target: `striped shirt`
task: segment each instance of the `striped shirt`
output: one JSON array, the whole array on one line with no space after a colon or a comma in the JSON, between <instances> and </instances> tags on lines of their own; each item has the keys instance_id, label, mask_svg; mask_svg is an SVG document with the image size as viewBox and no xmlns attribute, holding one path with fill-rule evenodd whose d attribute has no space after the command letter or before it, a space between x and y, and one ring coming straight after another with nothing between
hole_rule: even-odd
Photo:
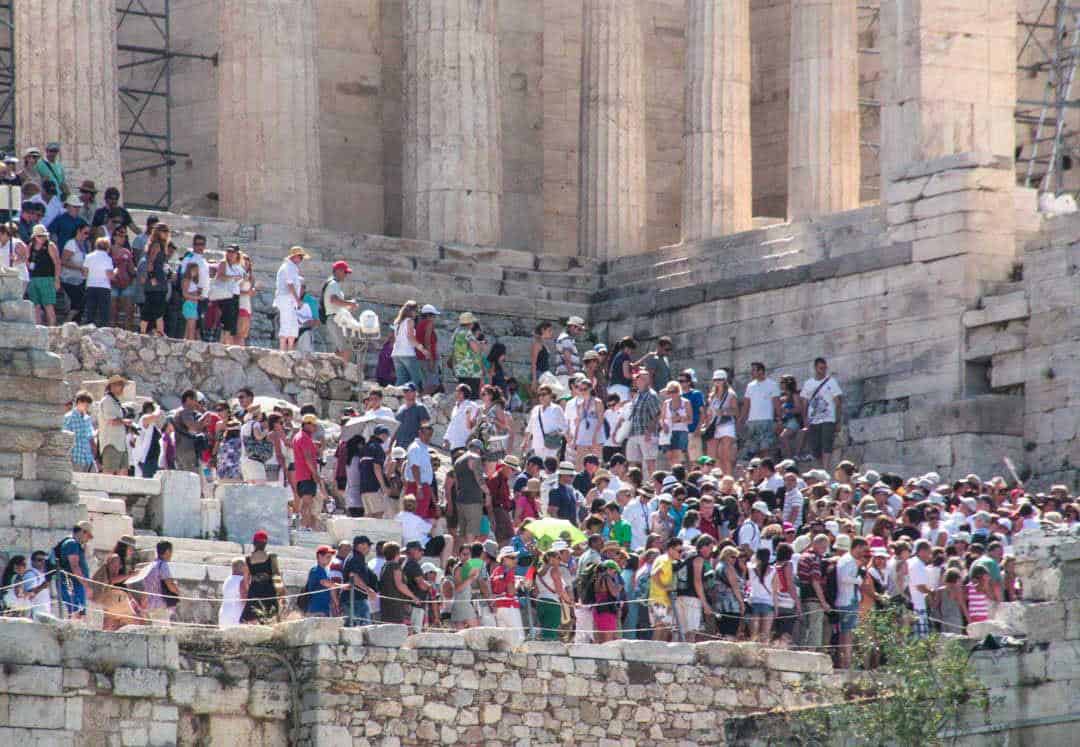
<instances>
[{"instance_id":1,"label":"striped shirt","mask_svg":"<svg viewBox=\"0 0 1080 747\"><path fill-rule=\"evenodd\" d=\"M973 623L985 621L989 619L989 600L988 596L977 589L976 585L968 582L967 586L968 622Z\"/></svg>"}]
</instances>

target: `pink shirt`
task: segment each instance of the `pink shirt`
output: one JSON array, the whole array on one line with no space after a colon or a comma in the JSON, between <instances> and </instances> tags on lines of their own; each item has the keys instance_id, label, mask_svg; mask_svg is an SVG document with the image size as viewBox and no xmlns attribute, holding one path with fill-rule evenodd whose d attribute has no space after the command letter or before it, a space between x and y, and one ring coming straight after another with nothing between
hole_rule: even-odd
<instances>
[{"instance_id":1,"label":"pink shirt","mask_svg":"<svg viewBox=\"0 0 1080 747\"><path fill-rule=\"evenodd\" d=\"M304 456L308 456L312 462L317 463L318 454L314 442L309 434L305 431L301 430L294 436L293 441L295 476L297 482L314 480L314 476Z\"/></svg>"},{"instance_id":2,"label":"pink shirt","mask_svg":"<svg viewBox=\"0 0 1080 747\"><path fill-rule=\"evenodd\" d=\"M985 621L989 619L989 599L987 595L979 591L974 583L967 583L967 599L969 618L968 622L972 623Z\"/></svg>"}]
</instances>

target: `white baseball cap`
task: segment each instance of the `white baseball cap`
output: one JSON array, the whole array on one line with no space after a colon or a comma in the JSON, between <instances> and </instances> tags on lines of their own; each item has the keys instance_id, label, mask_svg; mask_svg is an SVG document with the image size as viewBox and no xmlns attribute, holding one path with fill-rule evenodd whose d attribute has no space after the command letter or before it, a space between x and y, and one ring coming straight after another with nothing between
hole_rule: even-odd
<instances>
[{"instance_id":1,"label":"white baseball cap","mask_svg":"<svg viewBox=\"0 0 1080 747\"><path fill-rule=\"evenodd\" d=\"M726 381L728 377L726 372L722 369L718 369L713 371L712 380L714 381L718 380L722 380Z\"/></svg>"},{"instance_id":2,"label":"white baseball cap","mask_svg":"<svg viewBox=\"0 0 1080 747\"><path fill-rule=\"evenodd\" d=\"M421 307L420 312L423 314L442 315L436 307L431 304L426 304Z\"/></svg>"},{"instance_id":3,"label":"white baseball cap","mask_svg":"<svg viewBox=\"0 0 1080 747\"><path fill-rule=\"evenodd\" d=\"M753 511L757 511L767 515L771 513L771 512L767 504L763 501L758 501L753 503L751 507Z\"/></svg>"}]
</instances>

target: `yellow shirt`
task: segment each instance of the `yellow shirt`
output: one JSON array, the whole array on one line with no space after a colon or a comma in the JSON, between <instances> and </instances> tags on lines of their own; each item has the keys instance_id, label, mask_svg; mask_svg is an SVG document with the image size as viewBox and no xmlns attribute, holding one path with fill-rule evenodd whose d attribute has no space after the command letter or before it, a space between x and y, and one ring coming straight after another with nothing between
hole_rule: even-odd
<instances>
[{"instance_id":1,"label":"yellow shirt","mask_svg":"<svg viewBox=\"0 0 1080 747\"><path fill-rule=\"evenodd\" d=\"M651 570L649 597L649 603L671 607L670 591L674 584L674 572L673 563L670 557L665 554L658 557L653 563Z\"/></svg>"}]
</instances>

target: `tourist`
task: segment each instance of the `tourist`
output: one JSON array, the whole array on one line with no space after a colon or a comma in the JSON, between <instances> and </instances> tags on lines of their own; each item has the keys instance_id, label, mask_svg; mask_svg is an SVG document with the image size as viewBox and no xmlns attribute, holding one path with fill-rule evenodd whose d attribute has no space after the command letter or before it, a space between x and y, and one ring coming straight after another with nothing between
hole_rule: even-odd
<instances>
[{"instance_id":1,"label":"tourist","mask_svg":"<svg viewBox=\"0 0 1080 747\"><path fill-rule=\"evenodd\" d=\"M178 602L179 590L169 565L174 547L171 542L162 540L156 544L156 558L153 562L149 571L143 578L143 592L144 600L141 605L151 621L168 623L172 619L174 610Z\"/></svg>"},{"instance_id":2,"label":"tourist","mask_svg":"<svg viewBox=\"0 0 1080 747\"><path fill-rule=\"evenodd\" d=\"M582 365L575 339L585 331L585 321L578 316L570 316L563 331L558 337L555 344L556 364L556 376L562 389L568 389L570 377L582 370Z\"/></svg>"},{"instance_id":3,"label":"tourist","mask_svg":"<svg viewBox=\"0 0 1080 747\"><path fill-rule=\"evenodd\" d=\"M368 565L367 556L371 546L369 538L363 535L353 537L351 553L346 559L342 569L346 586L342 593L342 605L345 611L346 626L360 626L372 624L372 611L371 604L376 601L379 587L379 577Z\"/></svg>"},{"instance_id":4,"label":"tourist","mask_svg":"<svg viewBox=\"0 0 1080 747\"><path fill-rule=\"evenodd\" d=\"M907 588L913 611L915 617L912 622L912 633L917 638L927 638L930 633L930 628L927 599L932 587L928 568L931 558L931 544L925 540L920 539L914 543L914 553L907 563L907 570L908 582Z\"/></svg>"},{"instance_id":5,"label":"tourist","mask_svg":"<svg viewBox=\"0 0 1080 747\"><path fill-rule=\"evenodd\" d=\"M352 346L347 339L345 331L337 319L339 312L344 311L354 312L360 307L357 303L346 299L344 291L341 285L353 271L347 262L340 260L333 263L331 270L331 276L324 284L320 298L321 305L320 318L325 324L327 341L332 351L346 362L350 362L352 357Z\"/></svg>"},{"instance_id":6,"label":"tourist","mask_svg":"<svg viewBox=\"0 0 1080 747\"><path fill-rule=\"evenodd\" d=\"M231 575L222 583L222 601L219 609L218 624L220 628L233 627L241 624L246 599L249 592L250 579L245 558L233 558L231 565Z\"/></svg>"},{"instance_id":7,"label":"tourist","mask_svg":"<svg viewBox=\"0 0 1080 747\"><path fill-rule=\"evenodd\" d=\"M622 403L630 400L630 391L633 384L633 355L637 348L637 342L631 337L623 337L616 347L616 352L611 359L608 369L608 382L607 393L617 395Z\"/></svg>"},{"instance_id":8,"label":"tourist","mask_svg":"<svg viewBox=\"0 0 1080 747\"><path fill-rule=\"evenodd\" d=\"M417 498L411 494L406 494L401 501L401 511L392 518L402 525L402 541L407 549L411 542L420 542L423 557L439 558L440 564L444 565L451 554L453 547L452 536L433 533L434 525L416 513L417 509Z\"/></svg>"},{"instance_id":9,"label":"tourist","mask_svg":"<svg viewBox=\"0 0 1080 747\"><path fill-rule=\"evenodd\" d=\"M196 263L190 263L184 273L181 282L183 298L182 313L185 325L184 339L195 341L199 339L198 331L199 321L199 301L201 297L201 290L198 284L199 268Z\"/></svg>"},{"instance_id":10,"label":"tourist","mask_svg":"<svg viewBox=\"0 0 1080 747\"><path fill-rule=\"evenodd\" d=\"M61 144L55 141L47 143L44 158L38 158L35 165L36 171L42 182L49 181L53 182L56 188L61 194L66 195L69 191L66 182L66 170L60 159Z\"/></svg>"},{"instance_id":11,"label":"tourist","mask_svg":"<svg viewBox=\"0 0 1080 747\"><path fill-rule=\"evenodd\" d=\"M682 396L682 389L678 381L670 381L664 390L665 397L661 403L659 446L660 451L665 454L669 465L683 464L687 458L689 447L689 427L692 420L692 408L688 400Z\"/></svg>"},{"instance_id":12,"label":"tourist","mask_svg":"<svg viewBox=\"0 0 1080 747\"><path fill-rule=\"evenodd\" d=\"M475 316L467 311L459 314L458 325L450 341L451 350L449 364L459 382L468 385L473 398L479 397L483 380L483 361L484 345L474 334L473 328L477 323Z\"/></svg>"},{"instance_id":13,"label":"tourist","mask_svg":"<svg viewBox=\"0 0 1080 747\"><path fill-rule=\"evenodd\" d=\"M394 435L392 444L407 449L419 435L421 423L431 422L432 418L426 406L420 403L417 396L418 388L416 384L409 382L402 386L402 396L403 402L393 417L398 421L399 425ZM378 398L381 402L381 392Z\"/></svg>"},{"instance_id":14,"label":"tourist","mask_svg":"<svg viewBox=\"0 0 1080 747\"><path fill-rule=\"evenodd\" d=\"M165 336L165 318L168 290L168 278L165 266L171 253L170 228L166 223L158 222L154 227L145 255L141 263L145 262L143 273L146 279L143 289L145 299L140 314L140 333L145 334L152 332L160 336ZM201 274L199 288L204 288ZM181 264L181 275L185 267Z\"/></svg>"},{"instance_id":15,"label":"tourist","mask_svg":"<svg viewBox=\"0 0 1080 747\"><path fill-rule=\"evenodd\" d=\"M106 557L92 577L95 584L94 602L103 612L102 629L106 631L117 630L127 625L140 624L142 620L137 606L128 590L121 587L130 575L124 568L120 556L114 552Z\"/></svg>"},{"instance_id":16,"label":"tourist","mask_svg":"<svg viewBox=\"0 0 1080 747\"><path fill-rule=\"evenodd\" d=\"M318 512L315 501L315 495L321 491L325 494L325 488L318 464L319 453L312 436L318 426L318 418L312 414L304 414L301 419L301 426L291 441L294 458L295 469L294 474L296 493L299 499L298 511L301 531L315 531L319 525Z\"/></svg>"},{"instance_id":17,"label":"tourist","mask_svg":"<svg viewBox=\"0 0 1080 747\"><path fill-rule=\"evenodd\" d=\"M281 598L286 595L276 555L265 551L269 541L269 534L263 530L257 530L253 535L252 540L253 550L245 559L249 584L243 613L241 618L243 622L263 624L274 621L279 614Z\"/></svg>"},{"instance_id":18,"label":"tourist","mask_svg":"<svg viewBox=\"0 0 1080 747\"><path fill-rule=\"evenodd\" d=\"M400 557L400 546L394 542L386 542L382 548L382 556L385 562L379 572L380 618L382 623L407 624L411 623L411 602L418 601L412 594L404 580L402 570L402 561Z\"/></svg>"},{"instance_id":19,"label":"tourist","mask_svg":"<svg viewBox=\"0 0 1080 747\"><path fill-rule=\"evenodd\" d=\"M305 617L325 617L338 616L338 606L337 591L341 585L336 583L330 578L328 567L334 555L333 548L323 545L316 549L316 564L309 571L303 592L306 601L299 605L304 611Z\"/></svg>"},{"instance_id":20,"label":"tourist","mask_svg":"<svg viewBox=\"0 0 1080 747\"><path fill-rule=\"evenodd\" d=\"M430 450L430 444L434 429L430 422L426 421L420 423L417 437L406 450L406 458L404 491L415 496L417 503L416 510L421 518L432 519L435 496L432 486L434 471Z\"/></svg>"},{"instance_id":21,"label":"tourist","mask_svg":"<svg viewBox=\"0 0 1080 747\"><path fill-rule=\"evenodd\" d=\"M536 592L537 614L540 631L540 640L558 640L560 627L567 621L568 611L573 605L572 597L564 582L561 564L560 552L553 545L552 549L544 553L541 566L536 575Z\"/></svg>"},{"instance_id":22,"label":"tourist","mask_svg":"<svg viewBox=\"0 0 1080 747\"><path fill-rule=\"evenodd\" d=\"M809 445L812 456L825 470L829 470L831 462L836 432L842 423L842 391L835 378L829 373L826 359L818 357L814 362L814 376L806 380L799 395L803 401L803 421L807 424Z\"/></svg>"},{"instance_id":23,"label":"tourist","mask_svg":"<svg viewBox=\"0 0 1080 747\"><path fill-rule=\"evenodd\" d=\"M241 260L243 268L243 274L238 283L238 311L237 332L235 336L234 345L247 346L250 333L252 318L252 302L257 290L254 273L253 263L249 255L241 253Z\"/></svg>"},{"instance_id":24,"label":"tourist","mask_svg":"<svg viewBox=\"0 0 1080 747\"><path fill-rule=\"evenodd\" d=\"M242 445L241 432L242 424L237 420L230 417L226 407L223 416L227 419L218 425L215 430L214 456L215 460L215 476L218 483L239 482L243 480L241 465Z\"/></svg>"},{"instance_id":25,"label":"tourist","mask_svg":"<svg viewBox=\"0 0 1080 747\"><path fill-rule=\"evenodd\" d=\"M135 329L134 302L136 288L134 287L137 271L133 253L128 243L127 230L124 226L117 226L110 236L110 254L114 267L114 272L111 280L112 290L110 313L111 324L122 329Z\"/></svg>"},{"instance_id":26,"label":"tourist","mask_svg":"<svg viewBox=\"0 0 1080 747\"><path fill-rule=\"evenodd\" d=\"M492 497L483 472L482 463L482 442L474 438L467 446L467 450L454 460L453 466L455 493L452 506L448 506L457 517L457 548L485 535L481 532L481 525L485 509L492 510Z\"/></svg>"},{"instance_id":27,"label":"tourist","mask_svg":"<svg viewBox=\"0 0 1080 747\"><path fill-rule=\"evenodd\" d=\"M0 589L2 593L0 608L2 617L28 616L32 609L32 603L25 587L25 574L27 570L27 560L25 555L17 554L10 557L0 577Z\"/></svg>"},{"instance_id":28,"label":"tourist","mask_svg":"<svg viewBox=\"0 0 1080 747\"><path fill-rule=\"evenodd\" d=\"M534 329L532 342L530 350L530 393L535 394L544 374L553 372L551 348L551 341L554 335L553 323L547 321L541 321Z\"/></svg>"},{"instance_id":29,"label":"tourist","mask_svg":"<svg viewBox=\"0 0 1080 747\"><path fill-rule=\"evenodd\" d=\"M37 165L41 157L41 152L39 148L35 147L28 147L23 152L22 165L16 174L19 178L21 185L40 184L41 177L37 172Z\"/></svg>"},{"instance_id":30,"label":"tourist","mask_svg":"<svg viewBox=\"0 0 1080 747\"><path fill-rule=\"evenodd\" d=\"M0 223L0 265L11 268L19 275L25 289L29 281L29 269L28 264L29 250L26 244L21 240L15 223Z\"/></svg>"},{"instance_id":31,"label":"tourist","mask_svg":"<svg viewBox=\"0 0 1080 747\"><path fill-rule=\"evenodd\" d=\"M105 394L99 404L99 425L97 438L101 461L101 469L105 474L126 475L129 464L129 458L127 444L127 430L133 423L119 398L128 382L124 377L115 374L106 381Z\"/></svg>"},{"instance_id":32,"label":"tourist","mask_svg":"<svg viewBox=\"0 0 1080 747\"><path fill-rule=\"evenodd\" d=\"M220 342L227 345L237 344L240 294L240 283L247 273L241 258L240 247L234 243L226 247L225 259L217 267L214 277L214 284L221 288L221 297L215 300L220 312L222 330Z\"/></svg>"},{"instance_id":33,"label":"tourist","mask_svg":"<svg viewBox=\"0 0 1080 747\"><path fill-rule=\"evenodd\" d=\"M652 389L650 374L644 369L637 369L634 376L634 383L637 393L633 399L628 417L630 424L625 453L628 461L639 464L646 474L650 474L655 470L658 451L658 437L661 402L656 392Z\"/></svg>"},{"instance_id":34,"label":"tourist","mask_svg":"<svg viewBox=\"0 0 1080 747\"><path fill-rule=\"evenodd\" d=\"M27 288L27 297L37 310L37 323L53 327L56 323L55 307L57 299L57 291L61 288L60 273L61 260L56 245L50 240L47 228L39 222L33 228L29 244L29 284Z\"/></svg>"},{"instance_id":35,"label":"tourist","mask_svg":"<svg viewBox=\"0 0 1080 747\"><path fill-rule=\"evenodd\" d=\"M548 386L540 386L537 392L538 403L530 413L525 430L530 439L531 453L543 459L550 457L558 459L565 443L568 426L563 409L553 402L553 391Z\"/></svg>"},{"instance_id":36,"label":"tourist","mask_svg":"<svg viewBox=\"0 0 1080 747\"><path fill-rule=\"evenodd\" d=\"M472 397L471 388L466 384L458 384L454 390L455 403L444 434L443 448L451 454L457 450L465 448L473 429L480 406Z\"/></svg>"},{"instance_id":37,"label":"tourist","mask_svg":"<svg viewBox=\"0 0 1080 747\"><path fill-rule=\"evenodd\" d=\"M282 351L294 351L299 333L299 322L297 311L302 302L302 288L303 280L299 268L301 262L311 256L300 247L295 246L290 249L278 270L276 275L274 305L278 313L278 330L279 346Z\"/></svg>"},{"instance_id":38,"label":"tourist","mask_svg":"<svg viewBox=\"0 0 1080 747\"><path fill-rule=\"evenodd\" d=\"M670 538L665 545L666 552L658 556L651 564L649 590L649 612L653 629L653 640L664 641L671 641L675 622L672 594L675 588L675 564L681 560L683 555L682 541L676 538Z\"/></svg>"},{"instance_id":39,"label":"tourist","mask_svg":"<svg viewBox=\"0 0 1080 747\"><path fill-rule=\"evenodd\" d=\"M423 387L423 377L417 355L427 350L417 337L415 324L419 306L415 300L409 300L399 310L392 324L394 335L394 345L391 355L395 368L396 383L400 386L411 383L417 391Z\"/></svg>"},{"instance_id":40,"label":"tourist","mask_svg":"<svg viewBox=\"0 0 1080 747\"><path fill-rule=\"evenodd\" d=\"M433 304L424 304L420 309L418 318L415 325L415 335L420 345L416 351L416 356L421 373L423 393L429 395L441 390L442 386L438 353L438 338L436 328L436 318L442 314Z\"/></svg>"},{"instance_id":41,"label":"tourist","mask_svg":"<svg viewBox=\"0 0 1080 747\"><path fill-rule=\"evenodd\" d=\"M708 423L703 434L706 441L708 455L715 460L720 471L726 475L733 475L735 470L736 450L736 422L740 407L735 389L730 383L727 371L718 368L712 375L712 387L707 402L707 413L705 419Z\"/></svg>"},{"instance_id":42,"label":"tourist","mask_svg":"<svg viewBox=\"0 0 1080 747\"><path fill-rule=\"evenodd\" d=\"M95 469L93 420L89 412L90 407L93 401L91 395L84 390L80 390L75 397L73 406L64 417L63 430L73 434L73 444L71 452L72 468L75 472L90 472Z\"/></svg>"},{"instance_id":43,"label":"tourist","mask_svg":"<svg viewBox=\"0 0 1080 747\"><path fill-rule=\"evenodd\" d=\"M85 547L93 539L93 529L90 521L81 521L72 529L72 534L61 542L55 559L59 575L58 584L60 591L62 615L73 620L84 620L87 601L94 596L93 589L89 587L89 571Z\"/></svg>"},{"instance_id":44,"label":"tourist","mask_svg":"<svg viewBox=\"0 0 1080 747\"><path fill-rule=\"evenodd\" d=\"M90 227L78 217L75 206L68 204L68 213L56 219L53 224L69 219L71 224L69 236L68 225L63 226L63 231L50 230L57 234L57 246L61 248L61 285L69 303L68 321L79 321L85 304L85 293L87 278L87 271L84 267L84 260L91 251Z\"/></svg>"},{"instance_id":45,"label":"tourist","mask_svg":"<svg viewBox=\"0 0 1080 747\"><path fill-rule=\"evenodd\" d=\"M42 181L41 188L41 194L31 199L38 200L44 207L44 211L38 222L48 226L60 216L64 214L63 197L59 192L55 183L51 180L46 179Z\"/></svg>"},{"instance_id":46,"label":"tourist","mask_svg":"<svg viewBox=\"0 0 1080 747\"><path fill-rule=\"evenodd\" d=\"M201 473L199 464L201 452L208 448L208 419L196 391L190 389L181 393L181 409L172 416L176 435L176 468L180 470Z\"/></svg>"},{"instance_id":47,"label":"tourist","mask_svg":"<svg viewBox=\"0 0 1080 747\"><path fill-rule=\"evenodd\" d=\"M587 378L579 377L571 382L575 397L564 407L565 419L567 420L569 436L567 450L572 453L577 468L582 469L587 457L593 457L597 464L602 451L604 405L602 401L593 395L594 386Z\"/></svg>"},{"instance_id":48,"label":"tourist","mask_svg":"<svg viewBox=\"0 0 1080 747\"><path fill-rule=\"evenodd\" d=\"M666 336L662 336L657 341L655 350L648 353L633 365L643 368L649 372L654 387L658 390L665 390L671 379L670 357L673 349L672 340Z\"/></svg>"}]
</instances>

